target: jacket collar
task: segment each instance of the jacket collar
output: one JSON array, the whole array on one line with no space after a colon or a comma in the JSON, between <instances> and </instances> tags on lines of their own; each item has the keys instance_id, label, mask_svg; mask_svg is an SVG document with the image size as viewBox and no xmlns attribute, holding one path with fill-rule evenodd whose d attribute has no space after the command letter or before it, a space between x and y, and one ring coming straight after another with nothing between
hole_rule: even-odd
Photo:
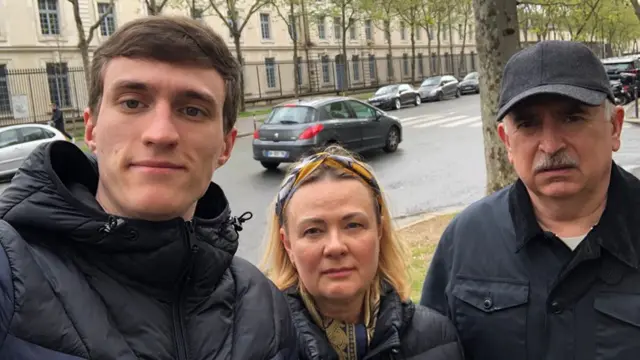
<instances>
[{"instance_id":1,"label":"jacket collar","mask_svg":"<svg viewBox=\"0 0 640 360\"><path fill-rule=\"evenodd\" d=\"M639 265L640 243L640 201L640 180L612 162L611 178L607 196L607 203L600 221L594 228L597 232L600 245L621 261L630 266L637 269ZM517 247L518 251L531 240L542 237L544 233L536 219L530 197L524 184L520 179L509 189L509 209L516 236Z\"/></svg>"},{"instance_id":2,"label":"jacket collar","mask_svg":"<svg viewBox=\"0 0 640 360\"><path fill-rule=\"evenodd\" d=\"M212 182L197 205L194 221L186 222L180 218L167 221L155 222L117 217L105 213L95 200L98 179L97 166L94 158L68 142L56 141L39 147L27 158L10 185L0 197L0 217L8 222L23 234L32 234L24 239L50 245L55 242L55 247L72 255L79 265L89 273L96 267L122 282L131 283L160 295L171 293L188 278L192 281L193 289L205 294L214 286L229 266L238 246L238 232L245 217L232 217L229 205L221 188Z\"/></svg>"},{"instance_id":3,"label":"jacket collar","mask_svg":"<svg viewBox=\"0 0 640 360\"><path fill-rule=\"evenodd\" d=\"M406 327L408 327L413 316L414 308L412 304L403 303L395 290L388 283L383 282L381 291L380 308L373 338L370 344L368 355L372 355L400 345L400 338ZM337 355L331 346L323 330L318 327L307 310L296 286L292 286L284 291L290 306L293 322L298 332L299 342L306 345L300 350L305 352L305 359L337 359Z\"/></svg>"}]
</instances>

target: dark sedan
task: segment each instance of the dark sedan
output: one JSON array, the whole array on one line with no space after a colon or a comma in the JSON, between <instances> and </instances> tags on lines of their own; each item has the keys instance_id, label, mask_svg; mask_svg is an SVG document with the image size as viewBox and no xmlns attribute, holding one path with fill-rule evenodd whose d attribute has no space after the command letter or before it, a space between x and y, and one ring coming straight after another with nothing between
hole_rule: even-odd
<instances>
[{"instance_id":1,"label":"dark sedan","mask_svg":"<svg viewBox=\"0 0 640 360\"><path fill-rule=\"evenodd\" d=\"M381 109L392 109L399 110L404 105L413 105L417 106L421 104L421 99L419 94L410 84L397 84L393 85L388 85L378 89L370 99L368 99L369 104Z\"/></svg>"},{"instance_id":2,"label":"dark sedan","mask_svg":"<svg viewBox=\"0 0 640 360\"><path fill-rule=\"evenodd\" d=\"M346 97L322 97L320 98L293 100L274 107L262 126L255 131L252 146L254 159L258 161L267 169L275 169L282 163L291 163L308 154L332 143L337 143L354 152L359 152L372 149L382 149L387 152L395 152L402 139L402 125L398 119L361 101Z\"/></svg>"},{"instance_id":3,"label":"dark sedan","mask_svg":"<svg viewBox=\"0 0 640 360\"><path fill-rule=\"evenodd\" d=\"M471 72L465 76L463 80L458 84L458 88L463 95L467 94L472 93L478 94L480 92L479 83L479 72Z\"/></svg>"}]
</instances>

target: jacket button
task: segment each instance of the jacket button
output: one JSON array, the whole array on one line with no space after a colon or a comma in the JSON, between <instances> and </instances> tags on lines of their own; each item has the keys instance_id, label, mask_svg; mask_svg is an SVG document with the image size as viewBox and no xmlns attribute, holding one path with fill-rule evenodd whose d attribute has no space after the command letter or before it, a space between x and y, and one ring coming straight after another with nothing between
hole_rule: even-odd
<instances>
[{"instance_id":1,"label":"jacket button","mask_svg":"<svg viewBox=\"0 0 640 360\"><path fill-rule=\"evenodd\" d=\"M562 313L563 310L560 305L557 301L553 301L551 305L551 310L553 313L554 314L558 314Z\"/></svg>"},{"instance_id":2,"label":"jacket button","mask_svg":"<svg viewBox=\"0 0 640 360\"><path fill-rule=\"evenodd\" d=\"M490 309L493 305L493 303L491 299L490 298L486 298L483 303L484 308L486 309Z\"/></svg>"}]
</instances>

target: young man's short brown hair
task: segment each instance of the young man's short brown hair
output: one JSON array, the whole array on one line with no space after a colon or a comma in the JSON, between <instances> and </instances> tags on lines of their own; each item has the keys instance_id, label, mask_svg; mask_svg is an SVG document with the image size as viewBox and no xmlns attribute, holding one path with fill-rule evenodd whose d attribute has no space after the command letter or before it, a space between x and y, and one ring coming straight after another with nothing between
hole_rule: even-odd
<instances>
[{"instance_id":1,"label":"young man's short brown hair","mask_svg":"<svg viewBox=\"0 0 640 360\"><path fill-rule=\"evenodd\" d=\"M89 106L92 112L97 116L103 92L103 71L107 63L113 58L122 57L137 59L154 60L168 63L194 66L214 69L224 78L226 86L223 109L224 129L225 133L231 130L235 124L237 117L238 100L240 96L240 80L241 68L222 38L209 27L195 20L186 17L164 16L151 16L132 21L119 28L112 36L95 51L91 67Z\"/></svg>"}]
</instances>

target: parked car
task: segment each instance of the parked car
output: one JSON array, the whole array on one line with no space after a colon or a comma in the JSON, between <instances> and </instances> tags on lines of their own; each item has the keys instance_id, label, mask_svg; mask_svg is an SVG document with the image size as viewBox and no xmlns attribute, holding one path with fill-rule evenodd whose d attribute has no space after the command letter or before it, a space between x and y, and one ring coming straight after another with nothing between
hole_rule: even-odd
<instances>
[{"instance_id":1,"label":"parked car","mask_svg":"<svg viewBox=\"0 0 640 360\"><path fill-rule=\"evenodd\" d=\"M5 178L15 174L23 162L33 150L40 144L57 140L68 140L61 132L54 128L46 125L38 124L23 124L4 127L0 127L0 177Z\"/></svg>"},{"instance_id":2,"label":"parked car","mask_svg":"<svg viewBox=\"0 0 640 360\"><path fill-rule=\"evenodd\" d=\"M368 99L368 103L380 109L393 109L398 110L404 105L412 104L416 106L421 105L421 99L419 94L410 84L397 84L393 85L387 85L377 90L372 97Z\"/></svg>"},{"instance_id":3,"label":"parked car","mask_svg":"<svg viewBox=\"0 0 640 360\"><path fill-rule=\"evenodd\" d=\"M252 146L254 159L259 161L265 169L275 169L282 163L291 163L306 155L332 143L338 143L350 150L356 152L380 148L387 152L395 152L402 139L402 125L398 119L362 101L347 97L319 97L321 98L293 100L275 106L261 126L254 133Z\"/></svg>"},{"instance_id":4,"label":"parked car","mask_svg":"<svg viewBox=\"0 0 640 360\"><path fill-rule=\"evenodd\" d=\"M471 72L465 76L461 82L459 82L458 87L459 90L462 95L473 93L477 94L480 92L479 83L479 72Z\"/></svg>"},{"instance_id":5,"label":"parked car","mask_svg":"<svg viewBox=\"0 0 640 360\"><path fill-rule=\"evenodd\" d=\"M636 56L625 56L623 57L616 57L603 59L602 62L607 72L608 76L610 80L616 80L620 79L620 73L630 73L637 74L640 70L640 57Z\"/></svg>"},{"instance_id":6,"label":"parked car","mask_svg":"<svg viewBox=\"0 0 640 360\"><path fill-rule=\"evenodd\" d=\"M460 97L461 95L460 91L458 88L458 80L454 77L450 75L444 75L442 76L435 76L425 79L422 83L418 91L422 100L429 101L435 100L440 101L447 97Z\"/></svg>"}]
</instances>

